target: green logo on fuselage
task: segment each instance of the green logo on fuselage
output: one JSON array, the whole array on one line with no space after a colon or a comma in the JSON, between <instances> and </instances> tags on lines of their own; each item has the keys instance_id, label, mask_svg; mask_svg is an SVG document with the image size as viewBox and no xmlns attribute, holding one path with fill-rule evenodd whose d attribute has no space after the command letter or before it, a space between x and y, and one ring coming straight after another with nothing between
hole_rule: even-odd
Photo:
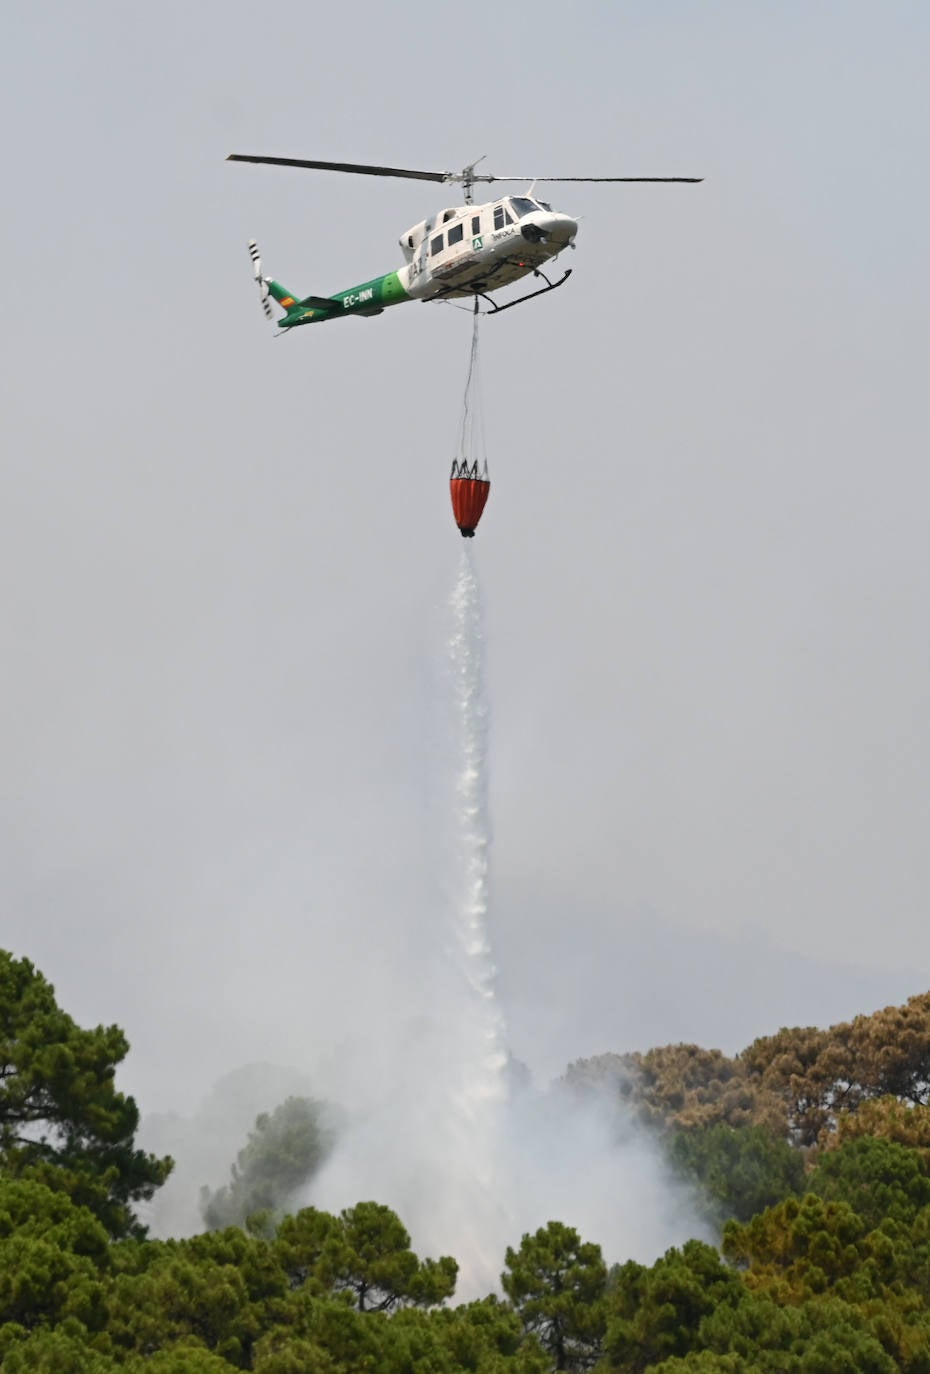
<instances>
[{"instance_id":1,"label":"green logo on fuselage","mask_svg":"<svg viewBox=\"0 0 930 1374\"><path fill-rule=\"evenodd\" d=\"M481 236L474 237L472 242L473 250L480 250L483 246L483 240Z\"/></svg>"}]
</instances>

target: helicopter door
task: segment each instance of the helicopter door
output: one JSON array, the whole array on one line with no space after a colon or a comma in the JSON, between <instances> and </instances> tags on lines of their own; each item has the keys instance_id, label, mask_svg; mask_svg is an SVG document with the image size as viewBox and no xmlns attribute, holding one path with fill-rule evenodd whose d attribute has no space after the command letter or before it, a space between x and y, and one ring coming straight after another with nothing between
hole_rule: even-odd
<instances>
[{"instance_id":1,"label":"helicopter door","mask_svg":"<svg viewBox=\"0 0 930 1374\"><path fill-rule=\"evenodd\" d=\"M473 264L475 255L472 243L472 236L466 232L470 227L470 216L460 216L456 221L448 223L444 233L433 237L430 247L431 259L430 264L433 277L442 280L453 278L465 271Z\"/></svg>"}]
</instances>

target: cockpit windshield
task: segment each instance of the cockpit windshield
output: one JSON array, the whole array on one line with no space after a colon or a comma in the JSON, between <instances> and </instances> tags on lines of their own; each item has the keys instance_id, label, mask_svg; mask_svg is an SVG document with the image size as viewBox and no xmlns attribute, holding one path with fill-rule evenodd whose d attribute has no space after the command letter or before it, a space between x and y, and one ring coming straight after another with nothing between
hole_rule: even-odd
<instances>
[{"instance_id":1,"label":"cockpit windshield","mask_svg":"<svg viewBox=\"0 0 930 1374\"><path fill-rule=\"evenodd\" d=\"M517 217L519 218L531 213L538 212L541 207L534 201L525 197L510 197L510 205Z\"/></svg>"}]
</instances>

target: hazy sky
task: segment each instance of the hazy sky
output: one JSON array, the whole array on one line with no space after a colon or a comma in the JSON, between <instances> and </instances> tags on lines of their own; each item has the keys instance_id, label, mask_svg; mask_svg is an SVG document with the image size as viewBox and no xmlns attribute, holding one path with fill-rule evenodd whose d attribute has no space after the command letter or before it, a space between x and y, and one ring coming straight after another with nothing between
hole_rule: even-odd
<instances>
[{"instance_id":1,"label":"hazy sky","mask_svg":"<svg viewBox=\"0 0 930 1374\"><path fill-rule=\"evenodd\" d=\"M275 340L251 286L246 239L258 238L267 270L300 294L344 288L401 264L398 235L457 196L434 185L225 164L230 150L450 169L478 158L495 174L704 175L703 186L550 187L552 202L581 220L565 290L485 323L482 366L492 496L475 544L488 621L495 894L492 927L514 1050L544 1077L580 1054L686 1039L738 1048L783 1023L832 1021L926 989L930 975L930 639L927 632L930 9L911 3L470 3L462 8L274 3L39 4L10 11L0 60L4 153L2 620L5 697L0 784L4 945L38 962L78 1020L122 1024L134 1047L122 1081L148 1110L191 1106L219 1073L252 1058L310 1064L424 1012L443 877L443 642L459 544L447 498L471 328L467 313L420 303Z\"/></svg>"}]
</instances>

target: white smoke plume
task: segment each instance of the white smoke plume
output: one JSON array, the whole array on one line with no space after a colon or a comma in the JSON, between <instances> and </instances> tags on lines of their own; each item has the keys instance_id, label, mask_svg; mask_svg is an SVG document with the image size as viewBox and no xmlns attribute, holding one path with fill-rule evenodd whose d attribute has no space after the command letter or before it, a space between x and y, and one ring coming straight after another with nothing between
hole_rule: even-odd
<instances>
[{"instance_id":1,"label":"white smoke plume","mask_svg":"<svg viewBox=\"0 0 930 1374\"><path fill-rule=\"evenodd\" d=\"M311 1067L314 1097L329 1097L346 1110L349 1124L329 1161L298 1203L336 1211L369 1198L389 1205L400 1215L420 1255L452 1254L461 1265L456 1296L463 1301L497 1290L507 1247L554 1218L576 1228L583 1239L600 1243L609 1262L635 1258L649 1262L669 1246L705 1232L681 1188L668 1176L654 1144L609 1109L603 1111L561 1093L514 1087L516 1076L508 1071L506 1026L496 991L491 936L491 828L488 799L490 728L482 597L471 545L465 541L450 603L444 685L449 727L438 734L447 744L436 757L436 774L443 780L449 815L440 910L413 914L421 936L422 995L416 1007L399 1001L391 1022L379 1021ZM556 972L551 990L553 1001L559 997ZM387 919L403 921L403 913L389 912ZM178 1170L188 1173L181 1150Z\"/></svg>"}]
</instances>

